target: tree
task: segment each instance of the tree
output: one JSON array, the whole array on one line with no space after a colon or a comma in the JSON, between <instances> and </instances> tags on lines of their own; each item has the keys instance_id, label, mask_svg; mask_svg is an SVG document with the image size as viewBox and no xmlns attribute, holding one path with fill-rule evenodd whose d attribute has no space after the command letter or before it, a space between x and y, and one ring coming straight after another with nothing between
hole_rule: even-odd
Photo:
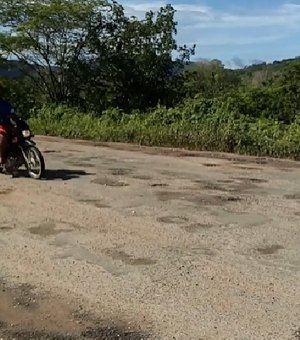
<instances>
[{"instance_id":1,"label":"tree","mask_svg":"<svg viewBox=\"0 0 300 340\"><path fill-rule=\"evenodd\" d=\"M6 28L0 35L0 55L18 60L23 72L32 79L37 89L47 95L52 102L74 105L83 105L88 99L95 108L101 109L111 105L123 107L127 109L140 108L157 105L161 101L165 104L172 104L175 87L180 88L179 79L181 75L173 73L176 65L179 69L183 61L175 63L172 60L172 52L178 48L174 39L177 24L174 20L174 9L169 5L163 7L156 13L152 12L146 13L145 19L140 21L133 17L129 18L125 16L123 7L114 1L104 0L42 0L38 1L26 0L2 0L0 11L0 24ZM189 57L187 52L183 59Z\"/></svg>"},{"instance_id":2,"label":"tree","mask_svg":"<svg viewBox=\"0 0 300 340\"><path fill-rule=\"evenodd\" d=\"M16 109L18 114L19 115L26 119L29 118L32 108L39 106L39 99L36 94L30 83L27 78L16 79L4 78L0 77L0 81L1 89L4 88L4 93L1 93L4 99L6 99L10 101Z\"/></svg>"},{"instance_id":3,"label":"tree","mask_svg":"<svg viewBox=\"0 0 300 340\"><path fill-rule=\"evenodd\" d=\"M86 63L80 67L79 72L84 71L93 85L84 90L84 82L81 86L88 98L88 102L107 106L117 106L129 111L133 109L145 110L158 104L169 106L175 105L182 97L183 77L182 71L184 63L192 52L186 46L184 57L175 61L171 58L173 51L183 49L177 47L174 37L177 32L176 28L177 24L174 20L175 10L168 4L155 13L151 11L146 13L144 19L140 21L135 18L119 17L118 27L111 36L108 44L106 40L101 39L96 35L89 40L89 48L97 55L90 68ZM91 70L90 75L85 70Z\"/></svg>"},{"instance_id":4,"label":"tree","mask_svg":"<svg viewBox=\"0 0 300 340\"><path fill-rule=\"evenodd\" d=\"M57 102L68 101L70 92L67 80L82 60L90 60L95 57L88 48L88 41L90 37L101 37L108 42L113 31L117 29L118 19L124 15L122 7L114 2L110 3L104 0L89 0L85 1L73 0L44 0L40 1L22 0L3 0L0 9L0 24L6 28L0 36L0 49L2 56L19 60L23 71L27 74L41 91L47 94L52 101Z\"/></svg>"},{"instance_id":5,"label":"tree","mask_svg":"<svg viewBox=\"0 0 300 340\"><path fill-rule=\"evenodd\" d=\"M193 97L197 95L210 98L221 94L222 93L227 92L238 85L239 85L240 81L240 77L232 70L226 69L220 60L213 60L211 61L202 61L194 64L187 69L186 80L186 85L189 97Z\"/></svg>"}]
</instances>

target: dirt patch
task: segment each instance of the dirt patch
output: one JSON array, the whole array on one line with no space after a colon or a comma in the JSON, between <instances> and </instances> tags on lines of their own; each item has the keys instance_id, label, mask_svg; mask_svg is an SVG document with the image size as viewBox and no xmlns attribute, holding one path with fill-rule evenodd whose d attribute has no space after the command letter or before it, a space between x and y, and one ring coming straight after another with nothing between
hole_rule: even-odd
<instances>
[{"instance_id":1,"label":"dirt patch","mask_svg":"<svg viewBox=\"0 0 300 340\"><path fill-rule=\"evenodd\" d=\"M11 330L6 330L3 335L5 335L8 337L3 337L0 339L7 340L11 339L18 340L24 340L28 339L33 340L74 340L78 339L77 337L68 335L66 336L58 334L51 333L47 333L42 331L37 331L17 330L19 331Z\"/></svg>"},{"instance_id":2,"label":"dirt patch","mask_svg":"<svg viewBox=\"0 0 300 340\"><path fill-rule=\"evenodd\" d=\"M255 167L241 166L235 166L235 168L236 168L247 171L259 171L263 169Z\"/></svg>"},{"instance_id":3,"label":"dirt patch","mask_svg":"<svg viewBox=\"0 0 300 340\"><path fill-rule=\"evenodd\" d=\"M71 306L60 299L44 295L38 295L34 293L34 287L27 285L22 285L11 288L1 280L0 287L0 335L1 339L6 340L14 339L19 340L25 340L29 339L36 340L73 340L88 339L92 340L101 339L106 340L125 339L140 340L148 337L144 334L134 331L131 327L119 326L111 322L105 323L96 319L91 319L87 317L82 317L73 310ZM85 316L89 313L83 313Z\"/></svg>"},{"instance_id":4,"label":"dirt patch","mask_svg":"<svg viewBox=\"0 0 300 340\"><path fill-rule=\"evenodd\" d=\"M300 327L293 332L293 336L294 336L296 340L300 340Z\"/></svg>"},{"instance_id":5,"label":"dirt patch","mask_svg":"<svg viewBox=\"0 0 300 340\"><path fill-rule=\"evenodd\" d=\"M133 169L129 168L111 168L113 169L109 169L109 170L113 176L123 176L131 174L133 171Z\"/></svg>"},{"instance_id":6,"label":"dirt patch","mask_svg":"<svg viewBox=\"0 0 300 340\"><path fill-rule=\"evenodd\" d=\"M184 217L176 216L163 216L165 217L161 217L157 218L157 221L161 223L170 224L180 224L184 223L188 221L188 218Z\"/></svg>"},{"instance_id":7,"label":"dirt patch","mask_svg":"<svg viewBox=\"0 0 300 340\"><path fill-rule=\"evenodd\" d=\"M105 253L109 256L114 260L120 261L127 265L138 266L147 266L156 264L156 261L152 259L148 258L136 258L133 256L126 253L126 252L115 249L107 249Z\"/></svg>"},{"instance_id":8,"label":"dirt patch","mask_svg":"<svg viewBox=\"0 0 300 340\"><path fill-rule=\"evenodd\" d=\"M258 179L248 178L242 177L235 177L231 179L235 180L233 181L235 182L230 185L228 185L229 191L233 193L239 193L246 192L254 190L259 189L259 186L256 184L258 184L260 180Z\"/></svg>"},{"instance_id":9,"label":"dirt patch","mask_svg":"<svg viewBox=\"0 0 300 340\"><path fill-rule=\"evenodd\" d=\"M152 177L151 176L143 175L136 175L132 176L133 179L144 180L152 180Z\"/></svg>"},{"instance_id":10,"label":"dirt patch","mask_svg":"<svg viewBox=\"0 0 300 340\"><path fill-rule=\"evenodd\" d=\"M6 195L10 194L15 190L13 189L8 187L6 188L0 188L0 196L2 195Z\"/></svg>"},{"instance_id":11,"label":"dirt patch","mask_svg":"<svg viewBox=\"0 0 300 340\"><path fill-rule=\"evenodd\" d=\"M7 323L6 323L2 321L0 321L0 332L2 328L3 329L7 327Z\"/></svg>"},{"instance_id":12,"label":"dirt patch","mask_svg":"<svg viewBox=\"0 0 300 340\"><path fill-rule=\"evenodd\" d=\"M171 201L173 200L177 200L186 201L194 204L198 206L205 206L210 205L221 206L227 204L231 202L237 202L242 200L242 198L237 196L219 195L196 195L190 192L180 192L162 191L157 193L158 199L163 202Z\"/></svg>"},{"instance_id":13,"label":"dirt patch","mask_svg":"<svg viewBox=\"0 0 300 340\"><path fill-rule=\"evenodd\" d=\"M201 189L207 190L218 191L230 191L230 188L226 186L220 184L216 182L212 182L204 180L194 180L193 182L197 184L200 184ZM225 182L224 184L226 184Z\"/></svg>"},{"instance_id":14,"label":"dirt patch","mask_svg":"<svg viewBox=\"0 0 300 340\"><path fill-rule=\"evenodd\" d=\"M284 196L286 199L291 200L300 200L300 193L295 193L297 194L289 194Z\"/></svg>"},{"instance_id":15,"label":"dirt patch","mask_svg":"<svg viewBox=\"0 0 300 340\"><path fill-rule=\"evenodd\" d=\"M205 230L210 229L214 226L210 224L208 224L194 223L187 226L182 227L186 232L191 233L197 233L197 232Z\"/></svg>"},{"instance_id":16,"label":"dirt patch","mask_svg":"<svg viewBox=\"0 0 300 340\"><path fill-rule=\"evenodd\" d=\"M0 232L7 232L14 229L14 227L10 226L5 224L5 225L0 226Z\"/></svg>"},{"instance_id":17,"label":"dirt patch","mask_svg":"<svg viewBox=\"0 0 300 340\"><path fill-rule=\"evenodd\" d=\"M228 179L224 179L226 180L218 180L217 182L221 184L229 184L234 183L234 180Z\"/></svg>"},{"instance_id":18,"label":"dirt patch","mask_svg":"<svg viewBox=\"0 0 300 340\"><path fill-rule=\"evenodd\" d=\"M165 183L155 183L150 185L152 187L168 187L169 185Z\"/></svg>"},{"instance_id":19,"label":"dirt patch","mask_svg":"<svg viewBox=\"0 0 300 340\"><path fill-rule=\"evenodd\" d=\"M276 253L280 250L284 249L284 247L280 245L272 245L270 246L269 246L257 248L257 251L262 255L271 255Z\"/></svg>"},{"instance_id":20,"label":"dirt patch","mask_svg":"<svg viewBox=\"0 0 300 340\"><path fill-rule=\"evenodd\" d=\"M32 286L23 284L12 288L10 287L2 281L0 285L1 288L0 293L0 318L2 326L0 329L0 335L13 335L21 330L23 325L25 329L28 327L33 326L33 328L38 327L39 322L41 327L46 327L47 321L41 319L47 315L42 314L47 310L47 314L52 310L48 310L47 305L43 303L43 299L36 295ZM16 339L27 339L17 335ZM60 305L57 305L54 310L59 309ZM50 326L51 322L47 325Z\"/></svg>"},{"instance_id":21,"label":"dirt patch","mask_svg":"<svg viewBox=\"0 0 300 340\"><path fill-rule=\"evenodd\" d=\"M204 167L220 167L220 165L215 163L206 163L202 164Z\"/></svg>"},{"instance_id":22,"label":"dirt patch","mask_svg":"<svg viewBox=\"0 0 300 340\"><path fill-rule=\"evenodd\" d=\"M23 284L18 287L16 291L17 293L15 298L14 299L15 306L20 306L24 308L35 308L37 304L37 300L36 296L34 292L34 287L28 284Z\"/></svg>"},{"instance_id":23,"label":"dirt patch","mask_svg":"<svg viewBox=\"0 0 300 340\"><path fill-rule=\"evenodd\" d=\"M43 152L44 154L57 153L61 153L61 151L57 150L44 150Z\"/></svg>"},{"instance_id":24,"label":"dirt patch","mask_svg":"<svg viewBox=\"0 0 300 340\"><path fill-rule=\"evenodd\" d=\"M260 165L264 165L268 164L268 159L262 158L256 158L255 161L255 163Z\"/></svg>"},{"instance_id":25,"label":"dirt patch","mask_svg":"<svg viewBox=\"0 0 300 340\"><path fill-rule=\"evenodd\" d=\"M47 221L37 225L39 226L29 228L30 233L36 235L38 235L42 237L47 237L57 235L61 233L67 233L72 231L72 229L66 228L57 228L58 225L59 224L53 221ZM64 223L58 223L60 224L67 225Z\"/></svg>"},{"instance_id":26,"label":"dirt patch","mask_svg":"<svg viewBox=\"0 0 300 340\"><path fill-rule=\"evenodd\" d=\"M267 183L267 181L262 179L253 178L237 177L239 178L235 177L227 180L220 180L212 181L197 179L193 181L194 183L199 185L200 189L212 191L218 191L226 193L239 193L246 192L246 191L258 188L256 184L261 183Z\"/></svg>"},{"instance_id":27,"label":"dirt patch","mask_svg":"<svg viewBox=\"0 0 300 340\"><path fill-rule=\"evenodd\" d=\"M156 193L157 196L160 201L165 202L176 200L184 200L187 198L193 197L192 196L189 192L173 191L161 191Z\"/></svg>"},{"instance_id":28,"label":"dirt patch","mask_svg":"<svg viewBox=\"0 0 300 340\"><path fill-rule=\"evenodd\" d=\"M195 173L190 173L181 171L163 170L158 170L160 171L156 171L160 174L167 177L168 179L170 178L174 178L177 180L190 180L193 178L194 174ZM196 177L195 179L197 179Z\"/></svg>"},{"instance_id":29,"label":"dirt patch","mask_svg":"<svg viewBox=\"0 0 300 340\"><path fill-rule=\"evenodd\" d=\"M176 257L180 258L184 257L184 258L196 256L199 260L199 256L207 256L211 257L216 255L216 253L214 250L204 246L199 246L201 247L188 247L190 248L182 247L175 248L171 247L167 247L166 250L171 253L169 254L173 257L172 258ZM180 271L184 270L185 266L178 267ZM187 271L187 274L189 274L189 271ZM182 271L181 274L183 274Z\"/></svg>"},{"instance_id":30,"label":"dirt patch","mask_svg":"<svg viewBox=\"0 0 300 340\"><path fill-rule=\"evenodd\" d=\"M160 174L173 177L178 177L179 179L182 175L182 173L174 171L165 170L161 170L163 171L160 171Z\"/></svg>"},{"instance_id":31,"label":"dirt patch","mask_svg":"<svg viewBox=\"0 0 300 340\"><path fill-rule=\"evenodd\" d=\"M280 171L285 172L292 172L293 170L292 169L284 168L278 168Z\"/></svg>"},{"instance_id":32,"label":"dirt patch","mask_svg":"<svg viewBox=\"0 0 300 340\"><path fill-rule=\"evenodd\" d=\"M75 160L77 159L71 159L73 160L69 160L65 161L65 163L72 166L76 166L86 168L84 167L88 168L92 168L95 167L95 164L88 162L85 161L81 159Z\"/></svg>"},{"instance_id":33,"label":"dirt patch","mask_svg":"<svg viewBox=\"0 0 300 340\"><path fill-rule=\"evenodd\" d=\"M244 228L248 228L261 226L268 222L269 220L265 215L255 212L251 213L247 212L235 211L231 209L219 209L212 213L218 218L219 223L223 225L235 225Z\"/></svg>"},{"instance_id":34,"label":"dirt patch","mask_svg":"<svg viewBox=\"0 0 300 340\"><path fill-rule=\"evenodd\" d=\"M100 158L95 156L93 157L85 157L79 158L84 162L90 162L94 160L98 160Z\"/></svg>"},{"instance_id":35,"label":"dirt patch","mask_svg":"<svg viewBox=\"0 0 300 340\"><path fill-rule=\"evenodd\" d=\"M111 208L111 205L109 205L105 203L101 200L96 200L89 199L85 200L81 200L78 202L86 203L94 206L98 208Z\"/></svg>"},{"instance_id":36,"label":"dirt patch","mask_svg":"<svg viewBox=\"0 0 300 340\"><path fill-rule=\"evenodd\" d=\"M120 181L104 177L103 178L99 177L91 181L91 183L105 186L116 187L123 187L128 186L128 183L127 183Z\"/></svg>"},{"instance_id":37,"label":"dirt patch","mask_svg":"<svg viewBox=\"0 0 300 340\"><path fill-rule=\"evenodd\" d=\"M237 196L225 196L217 195L219 196L213 195L205 195L201 196L191 197L187 200L192 203L193 203L198 206L206 206L210 205L215 206L221 206L229 203L242 201L242 198Z\"/></svg>"},{"instance_id":38,"label":"dirt patch","mask_svg":"<svg viewBox=\"0 0 300 340\"><path fill-rule=\"evenodd\" d=\"M246 183L250 183L261 184L268 183L269 181L265 179L257 178L240 177L236 177L232 179L240 181L242 181Z\"/></svg>"},{"instance_id":39,"label":"dirt patch","mask_svg":"<svg viewBox=\"0 0 300 340\"><path fill-rule=\"evenodd\" d=\"M126 330L120 328L112 327L97 327L95 328L89 327L77 335L63 335L56 333L48 333L41 331L10 331L5 333L10 337L1 339L6 340L12 339L19 340L25 340L29 339L34 340L78 340L82 339L97 340L117 340L121 339L128 340L144 340L148 338L144 335L130 330L130 327Z\"/></svg>"},{"instance_id":40,"label":"dirt patch","mask_svg":"<svg viewBox=\"0 0 300 340\"><path fill-rule=\"evenodd\" d=\"M189 157L201 157L201 155L197 152L189 151L185 151L181 152L179 150L176 154L176 157L182 158Z\"/></svg>"},{"instance_id":41,"label":"dirt patch","mask_svg":"<svg viewBox=\"0 0 300 340\"><path fill-rule=\"evenodd\" d=\"M143 340L148 339L148 336L144 335L141 334L131 330L129 326L127 330L126 330L114 327L103 328L99 327L94 329L92 328L88 330L83 332L82 335L85 338L91 339L116 340L120 339L129 340Z\"/></svg>"}]
</instances>

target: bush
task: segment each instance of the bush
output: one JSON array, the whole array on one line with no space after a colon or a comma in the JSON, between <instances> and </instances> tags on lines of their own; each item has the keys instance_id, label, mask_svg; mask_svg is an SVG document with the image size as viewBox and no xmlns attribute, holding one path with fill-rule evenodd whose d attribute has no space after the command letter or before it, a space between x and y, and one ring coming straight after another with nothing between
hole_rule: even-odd
<instances>
[{"instance_id":1,"label":"bush","mask_svg":"<svg viewBox=\"0 0 300 340\"><path fill-rule=\"evenodd\" d=\"M232 106L232 103L221 101L217 99L211 100L201 99L187 101L186 104L172 109L160 108L146 114L136 112L129 115L115 109L105 111L102 115L98 116L94 114L83 114L78 109L61 106L57 107L48 106L36 111L29 121L32 127L38 134L58 136L69 138L76 138L107 142L125 142L153 146L181 147L193 150L232 152L261 156L288 157L298 159L300 154L300 118L296 119L292 124L288 125L273 119L257 117L252 117L238 113Z\"/></svg>"}]
</instances>

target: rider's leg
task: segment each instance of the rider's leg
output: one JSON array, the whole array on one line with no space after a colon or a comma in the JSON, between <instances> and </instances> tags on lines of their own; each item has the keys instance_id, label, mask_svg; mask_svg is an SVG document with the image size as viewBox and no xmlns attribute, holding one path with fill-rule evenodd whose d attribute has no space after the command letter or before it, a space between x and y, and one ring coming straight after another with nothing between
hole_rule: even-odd
<instances>
[{"instance_id":1,"label":"rider's leg","mask_svg":"<svg viewBox=\"0 0 300 340\"><path fill-rule=\"evenodd\" d=\"M7 160L8 152L8 137L7 132L0 128L0 151L1 165L4 166Z\"/></svg>"}]
</instances>

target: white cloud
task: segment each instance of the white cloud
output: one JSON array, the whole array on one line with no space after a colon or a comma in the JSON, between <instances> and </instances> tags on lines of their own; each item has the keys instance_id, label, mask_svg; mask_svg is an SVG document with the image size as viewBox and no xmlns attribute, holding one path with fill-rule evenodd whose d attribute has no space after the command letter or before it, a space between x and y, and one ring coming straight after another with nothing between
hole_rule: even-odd
<instances>
[{"instance_id":1,"label":"white cloud","mask_svg":"<svg viewBox=\"0 0 300 340\"><path fill-rule=\"evenodd\" d=\"M136 13L145 13L146 11L155 10L159 9L160 7L165 5L166 4L162 2L146 3L131 3L123 2L123 6L125 7L126 12L130 15L136 15Z\"/></svg>"},{"instance_id":2,"label":"white cloud","mask_svg":"<svg viewBox=\"0 0 300 340\"><path fill-rule=\"evenodd\" d=\"M199 22L193 20L200 18L205 21L210 19L211 7L190 4L186 4L182 4L172 5L176 11L176 19L180 21L180 26L185 22L189 22L192 17L193 22ZM141 3L123 1L122 3L125 9L126 14L130 16L135 16L141 19L144 17L145 12L150 11L155 11L166 4L166 2L157 2Z\"/></svg>"},{"instance_id":3,"label":"white cloud","mask_svg":"<svg viewBox=\"0 0 300 340\"><path fill-rule=\"evenodd\" d=\"M194 25L194 28L221 28L225 29L234 28L250 28L261 27L280 26L285 28L298 26L300 21L300 5L285 5L277 10L270 13L264 13L252 15L241 15L233 13L215 13L214 19L208 22L203 22L199 21L198 23Z\"/></svg>"},{"instance_id":4,"label":"white cloud","mask_svg":"<svg viewBox=\"0 0 300 340\"><path fill-rule=\"evenodd\" d=\"M191 4L181 3L183 4L174 4L173 7L177 11L176 16L190 23L190 26L201 28L244 28L261 26L286 25L299 24L300 20L300 4L295 4L291 3L285 4L275 10L269 10L264 13L259 13L246 15L237 13L223 12L216 10L211 7ZM127 14L142 17L146 11L157 10L162 6L164 6L167 2L158 1L141 3L135 2L128 2L125 0L123 3Z\"/></svg>"},{"instance_id":5,"label":"white cloud","mask_svg":"<svg viewBox=\"0 0 300 340\"><path fill-rule=\"evenodd\" d=\"M126 6L130 8L135 11L141 11L156 10L162 6L163 6L170 2L166 2L157 1L149 2L131 2L123 1L124 6ZM186 4L182 3L184 4L174 4L173 6L176 10L180 11L197 12L206 12L211 9L210 8L210 7L191 4Z\"/></svg>"},{"instance_id":6,"label":"white cloud","mask_svg":"<svg viewBox=\"0 0 300 340\"><path fill-rule=\"evenodd\" d=\"M240 46L262 45L279 41L293 33L300 32L299 24L300 22L300 4L288 3L282 5L276 8L252 11L245 8L241 8L229 11L221 11L215 8L203 5L184 3L184 0L179 4L172 5L176 11L176 19L178 22L178 42L190 44L196 43L198 46L198 51L205 50L206 47L210 49L213 47L221 49L228 48L236 48L231 52L235 55L238 55L238 51L243 47ZM151 10L157 10L168 2L160 1L138 3L137 0L121 0L128 15L133 15L139 18L143 18L145 12Z\"/></svg>"},{"instance_id":7,"label":"white cloud","mask_svg":"<svg viewBox=\"0 0 300 340\"><path fill-rule=\"evenodd\" d=\"M300 4L288 3L286 4L284 4L281 8L283 13L284 12L290 14L294 13L296 11L300 12Z\"/></svg>"},{"instance_id":8,"label":"white cloud","mask_svg":"<svg viewBox=\"0 0 300 340\"><path fill-rule=\"evenodd\" d=\"M260 44L276 41L284 37L284 35L282 34L278 34L256 37L258 36L245 35L237 37L236 36L233 40L232 37L228 36L222 34L198 41L203 47L210 46L228 46L237 45L241 46L245 45ZM187 44L191 44L195 43L191 40L191 41L186 42Z\"/></svg>"},{"instance_id":9,"label":"white cloud","mask_svg":"<svg viewBox=\"0 0 300 340\"><path fill-rule=\"evenodd\" d=\"M167 2L161 2L141 3L135 3L125 2L124 5L134 11L144 12L147 11L152 10L156 10L161 7L167 4L165 3ZM173 5L173 6L177 11L182 12L192 12L207 13L210 9L209 7L190 4L186 4L181 4Z\"/></svg>"}]
</instances>

